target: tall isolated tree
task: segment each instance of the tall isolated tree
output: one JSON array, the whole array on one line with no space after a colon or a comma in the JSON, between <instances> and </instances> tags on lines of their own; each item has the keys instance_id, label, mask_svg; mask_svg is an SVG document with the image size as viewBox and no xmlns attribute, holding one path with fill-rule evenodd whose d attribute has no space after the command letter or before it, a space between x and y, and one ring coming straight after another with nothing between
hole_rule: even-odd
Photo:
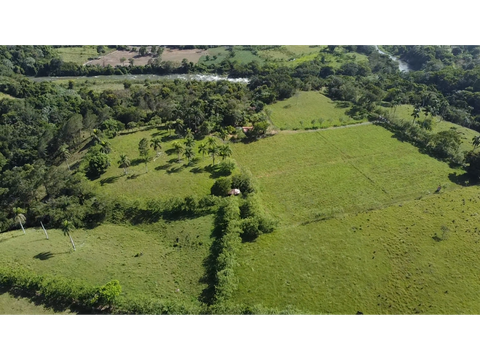
<instances>
[{"instance_id":1,"label":"tall isolated tree","mask_svg":"<svg viewBox=\"0 0 480 360\"><path fill-rule=\"evenodd\" d=\"M65 236L69 236L72 246L74 251L76 251L76 248L72 237L70 233L73 228L73 224L66 220L64 220L61 227L63 232Z\"/></svg>"},{"instance_id":2,"label":"tall isolated tree","mask_svg":"<svg viewBox=\"0 0 480 360\"><path fill-rule=\"evenodd\" d=\"M147 164L149 159L149 150L148 139L146 138L142 138L139 143L138 147L140 155L140 157L144 160L146 167L146 172L148 172L148 168Z\"/></svg>"},{"instance_id":3,"label":"tall isolated tree","mask_svg":"<svg viewBox=\"0 0 480 360\"><path fill-rule=\"evenodd\" d=\"M222 161L225 160L226 157L230 157L232 155L232 151L229 145L227 144L223 145L222 144L219 148L219 154L222 158Z\"/></svg>"},{"instance_id":4,"label":"tall isolated tree","mask_svg":"<svg viewBox=\"0 0 480 360\"><path fill-rule=\"evenodd\" d=\"M185 149L183 144L178 141L176 141L172 143L173 148L176 153L177 153L178 157L178 162L182 161L181 160L181 156L183 153Z\"/></svg>"},{"instance_id":5,"label":"tall isolated tree","mask_svg":"<svg viewBox=\"0 0 480 360\"><path fill-rule=\"evenodd\" d=\"M150 141L150 147L151 147L156 151L156 155L159 156L160 154L159 150L162 148L161 143L161 139L159 138L152 138Z\"/></svg>"},{"instance_id":6,"label":"tall isolated tree","mask_svg":"<svg viewBox=\"0 0 480 360\"><path fill-rule=\"evenodd\" d=\"M415 124L418 119L420 115L420 109L419 107L415 107L411 115L412 116L414 121L413 121Z\"/></svg>"},{"instance_id":7,"label":"tall isolated tree","mask_svg":"<svg viewBox=\"0 0 480 360\"><path fill-rule=\"evenodd\" d=\"M69 148L67 144L66 145L65 143L61 145L59 149L60 154L63 160L66 162L68 170L71 170L69 165L68 160L70 156L70 153L68 149Z\"/></svg>"},{"instance_id":8,"label":"tall isolated tree","mask_svg":"<svg viewBox=\"0 0 480 360\"><path fill-rule=\"evenodd\" d=\"M203 156L203 158L205 158L205 154L209 153L208 152L208 147L206 143L201 143L198 148L198 152L202 154Z\"/></svg>"},{"instance_id":9,"label":"tall isolated tree","mask_svg":"<svg viewBox=\"0 0 480 360\"><path fill-rule=\"evenodd\" d=\"M188 161L188 165L190 164L192 159L194 158L195 154L195 153L192 147L186 147L184 151L184 155L187 159Z\"/></svg>"},{"instance_id":10,"label":"tall isolated tree","mask_svg":"<svg viewBox=\"0 0 480 360\"><path fill-rule=\"evenodd\" d=\"M209 146L208 148L208 152L212 158L212 165L215 165L215 155L216 157L219 153L219 147L215 142L214 144Z\"/></svg>"},{"instance_id":11,"label":"tall isolated tree","mask_svg":"<svg viewBox=\"0 0 480 360\"><path fill-rule=\"evenodd\" d=\"M17 207L13 209L13 211L15 215L15 221L19 223L21 227L24 234L25 234L25 230L24 229L23 224L26 220L26 218L24 214L24 210L18 207Z\"/></svg>"},{"instance_id":12,"label":"tall isolated tree","mask_svg":"<svg viewBox=\"0 0 480 360\"><path fill-rule=\"evenodd\" d=\"M130 160L126 154L122 154L120 155L120 159L118 162L119 165L123 168L124 172L125 175L129 174L127 170L130 165Z\"/></svg>"}]
</instances>

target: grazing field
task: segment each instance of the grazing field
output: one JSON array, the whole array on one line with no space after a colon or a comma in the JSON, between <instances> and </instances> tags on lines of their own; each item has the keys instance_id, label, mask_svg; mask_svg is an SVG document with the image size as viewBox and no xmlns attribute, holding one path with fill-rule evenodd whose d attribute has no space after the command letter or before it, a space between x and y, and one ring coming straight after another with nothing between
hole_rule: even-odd
<instances>
[{"instance_id":1,"label":"grazing field","mask_svg":"<svg viewBox=\"0 0 480 360\"><path fill-rule=\"evenodd\" d=\"M24 314L33 315L52 315L57 314L61 315L70 314L72 313L69 311L56 312L53 310L40 305L36 305L26 298L19 297L15 297L8 293L2 293L2 290L0 288L0 315L26 315Z\"/></svg>"},{"instance_id":2,"label":"grazing field","mask_svg":"<svg viewBox=\"0 0 480 360\"><path fill-rule=\"evenodd\" d=\"M95 58L99 57L97 50L97 46L89 45L91 46L67 47L63 47L56 49L61 59L65 62L72 62L79 65L82 65L89 61L88 58ZM107 55L115 50L104 47Z\"/></svg>"},{"instance_id":3,"label":"grazing field","mask_svg":"<svg viewBox=\"0 0 480 360\"><path fill-rule=\"evenodd\" d=\"M345 114L348 109L338 107L334 102L319 92L305 92L303 91L286 100L280 101L272 105L266 107L271 112L270 118L274 126L280 129L301 129L314 127L323 128L367 121L367 119L357 121Z\"/></svg>"},{"instance_id":4,"label":"grazing field","mask_svg":"<svg viewBox=\"0 0 480 360\"><path fill-rule=\"evenodd\" d=\"M296 224L315 220L333 213L347 213L382 207L402 201L420 197L435 191L439 183L449 190L460 186L449 180L454 171L446 164L421 153L412 145L398 141L385 129L372 125L357 127L298 133L280 133L274 136L252 144L235 144L233 148L234 156L240 166L246 166L258 180L265 207L284 224Z\"/></svg>"},{"instance_id":5,"label":"grazing field","mask_svg":"<svg viewBox=\"0 0 480 360\"><path fill-rule=\"evenodd\" d=\"M197 154L198 161L188 166L187 162L184 158L179 163L177 154L172 153L172 142L167 131L159 130L146 130L118 136L110 140L112 151L109 156L112 164L100 178L93 182L98 185L99 192L115 197L121 195L130 199L138 200L142 202L152 198L161 198L182 197L192 195L197 195L201 196L210 194L210 189L214 182L213 176L203 168L213 162L208 156L203 159L202 155ZM142 138L147 138L150 142L151 136L159 137L163 140L160 155L156 159L156 152L152 149L150 150L153 160L147 163L148 173L144 162L140 158L138 150L138 144ZM123 169L117 164L121 154L126 154L132 162L128 170L128 175L124 176Z\"/></svg>"},{"instance_id":6,"label":"grazing field","mask_svg":"<svg viewBox=\"0 0 480 360\"><path fill-rule=\"evenodd\" d=\"M133 227L105 224L93 229L74 229L71 234L78 250L73 251L69 239L59 230L48 230L49 240L46 239L41 228L27 228L24 236L21 230L0 234L0 265L5 266L21 266L41 274L45 274L83 280L94 285L102 285L113 279L118 279L122 287L122 296L131 298L140 295L165 299L177 299L190 302L199 297L205 285L199 282L204 273L203 260L207 255L211 243L210 236L213 219L210 215L196 219L167 222L161 221L155 224Z\"/></svg>"},{"instance_id":7,"label":"grazing field","mask_svg":"<svg viewBox=\"0 0 480 360\"><path fill-rule=\"evenodd\" d=\"M236 301L248 304L262 303L266 306L284 306L291 305L311 313L354 314L359 311L365 314L480 314L478 298L480 283L478 276L480 269L480 228L478 224L480 197L475 186L428 196L420 200L405 201L402 205L299 226L280 229L271 234L263 235L254 243L245 243L239 252L238 274L240 279L239 289L234 297Z\"/></svg>"}]
</instances>

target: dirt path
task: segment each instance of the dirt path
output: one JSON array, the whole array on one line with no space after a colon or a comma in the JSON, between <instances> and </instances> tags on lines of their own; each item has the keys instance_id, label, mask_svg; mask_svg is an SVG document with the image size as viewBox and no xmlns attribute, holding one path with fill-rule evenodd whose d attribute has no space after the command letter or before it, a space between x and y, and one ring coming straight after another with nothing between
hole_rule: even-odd
<instances>
[{"instance_id":1,"label":"dirt path","mask_svg":"<svg viewBox=\"0 0 480 360\"><path fill-rule=\"evenodd\" d=\"M330 130L337 129L353 127L368 125L374 124L371 122L364 122L362 123L361 123L346 125L334 127L322 128L318 129L300 130L281 130L274 132L277 133L286 133L291 134L300 133L313 132Z\"/></svg>"}]
</instances>

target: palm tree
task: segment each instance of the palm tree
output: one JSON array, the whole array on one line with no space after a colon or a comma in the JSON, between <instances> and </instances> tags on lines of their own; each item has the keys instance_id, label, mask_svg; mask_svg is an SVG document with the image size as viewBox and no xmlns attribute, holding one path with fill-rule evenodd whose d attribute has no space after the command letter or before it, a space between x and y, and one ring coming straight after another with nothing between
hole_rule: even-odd
<instances>
[{"instance_id":1,"label":"palm tree","mask_svg":"<svg viewBox=\"0 0 480 360\"><path fill-rule=\"evenodd\" d=\"M195 153L192 147L186 147L184 151L184 155L187 159L188 160L188 164L190 164L191 160L195 155Z\"/></svg>"},{"instance_id":2,"label":"palm tree","mask_svg":"<svg viewBox=\"0 0 480 360\"><path fill-rule=\"evenodd\" d=\"M174 149L178 156L178 161L179 163L181 159L180 158L182 154L184 151L184 146L180 142L176 141L172 143Z\"/></svg>"},{"instance_id":3,"label":"palm tree","mask_svg":"<svg viewBox=\"0 0 480 360\"><path fill-rule=\"evenodd\" d=\"M225 160L226 157L230 157L232 155L232 151L229 145L227 144L223 145L222 144L219 148L219 152L218 152L221 157L222 157L222 161Z\"/></svg>"},{"instance_id":4,"label":"palm tree","mask_svg":"<svg viewBox=\"0 0 480 360\"><path fill-rule=\"evenodd\" d=\"M127 168L130 166L130 160L125 153L120 155L120 159L118 162L119 165L123 168L125 176L126 175L128 174Z\"/></svg>"},{"instance_id":5,"label":"palm tree","mask_svg":"<svg viewBox=\"0 0 480 360\"><path fill-rule=\"evenodd\" d=\"M205 155L205 154L209 153L208 152L207 144L205 143L201 143L198 148L198 152L202 154L204 159Z\"/></svg>"},{"instance_id":6,"label":"palm tree","mask_svg":"<svg viewBox=\"0 0 480 360\"><path fill-rule=\"evenodd\" d=\"M150 142L150 147L154 147L152 148L157 152L157 156L159 156L160 152L157 150L160 150L162 148L161 145L161 139L159 138L152 138Z\"/></svg>"},{"instance_id":7,"label":"palm tree","mask_svg":"<svg viewBox=\"0 0 480 360\"><path fill-rule=\"evenodd\" d=\"M475 150L479 145L480 147L480 135L473 137L472 142L472 144L474 147Z\"/></svg>"},{"instance_id":8,"label":"palm tree","mask_svg":"<svg viewBox=\"0 0 480 360\"><path fill-rule=\"evenodd\" d=\"M209 145L208 152L213 160L212 165L216 164L215 163L215 156L219 154L219 148L217 144L215 144L210 146Z\"/></svg>"},{"instance_id":9,"label":"palm tree","mask_svg":"<svg viewBox=\"0 0 480 360\"><path fill-rule=\"evenodd\" d=\"M101 131L97 129L94 129L93 132L92 136L95 143L96 144L100 142L101 140L100 141L101 135Z\"/></svg>"},{"instance_id":10,"label":"palm tree","mask_svg":"<svg viewBox=\"0 0 480 360\"><path fill-rule=\"evenodd\" d=\"M69 163L68 162L68 158L70 157L70 153L68 149L68 145L67 145L64 143L59 149L59 151L64 161L66 162L68 170L70 171Z\"/></svg>"},{"instance_id":11,"label":"palm tree","mask_svg":"<svg viewBox=\"0 0 480 360\"><path fill-rule=\"evenodd\" d=\"M215 138L213 137L208 137L207 140L207 144L209 147L212 146L217 145L217 142Z\"/></svg>"},{"instance_id":12,"label":"palm tree","mask_svg":"<svg viewBox=\"0 0 480 360\"><path fill-rule=\"evenodd\" d=\"M138 147L140 155L143 159L145 163L146 167L146 172L148 172L148 168L147 164L149 159L149 153L148 142L147 138L142 138L139 143Z\"/></svg>"},{"instance_id":13,"label":"palm tree","mask_svg":"<svg viewBox=\"0 0 480 360\"><path fill-rule=\"evenodd\" d=\"M179 135L181 135L184 129L184 124L183 120L179 119L178 119L174 122L174 126L175 132Z\"/></svg>"},{"instance_id":14,"label":"palm tree","mask_svg":"<svg viewBox=\"0 0 480 360\"><path fill-rule=\"evenodd\" d=\"M74 251L76 251L76 248L73 240L71 236L70 232L73 228L73 224L72 224L66 220L64 220L62 224L62 230L65 236L69 236Z\"/></svg>"},{"instance_id":15,"label":"palm tree","mask_svg":"<svg viewBox=\"0 0 480 360\"><path fill-rule=\"evenodd\" d=\"M419 117L420 112L420 108L419 107L415 107L414 110L411 115L412 116L414 120L414 122L413 120L414 124Z\"/></svg>"},{"instance_id":16,"label":"palm tree","mask_svg":"<svg viewBox=\"0 0 480 360\"><path fill-rule=\"evenodd\" d=\"M105 154L109 154L111 152L110 143L107 141L102 141L100 142L101 148L101 152L103 152Z\"/></svg>"},{"instance_id":17,"label":"palm tree","mask_svg":"<svg viewBox=\"0 0 480 360\"><path fill-rule=\"evenodd\" d=\"M25 231L22 223L26 221L26 218L24 214L23 215L24 210L18 207L15 208L13 208L13 209L15 216L15 221L17 221L20 225L24 234L25 234Z\"/></svg>"}]
</instances>

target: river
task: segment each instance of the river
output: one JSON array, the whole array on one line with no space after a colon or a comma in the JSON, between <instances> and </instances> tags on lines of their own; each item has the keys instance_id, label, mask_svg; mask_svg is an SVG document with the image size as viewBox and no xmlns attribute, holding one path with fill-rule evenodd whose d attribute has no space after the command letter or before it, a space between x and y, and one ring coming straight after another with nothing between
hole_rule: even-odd
<instances>
[{"instance_id":1,"label":"river","mask_svg":"<svg viewBox=\"0 0 480 360\"><path fill-rule=\"evenodd\" d=\"M389 57L394 61L398 63L399 69L402 72L407 72L411 71L410 67L409 67L408 63L405 62L396 58L397 57L391 56L391 55L384 52L378 48L378 45L374 45L377 51L381 54L387 55Z\"/></svg>"},{"instance_id":2,"label":"river","mask_svg":"<svg viewBox=\"0 0 480 360\"><path fill-rule=\"evenodd\" d=\"M166 75L144 74L127 74L125 75L108 75L88 76L70 77L66 76L58 77L28 77L33 81L45 81L68 80L121 80L141 80L172 80L179 79L183 80L212 81L218 81L223 80L231 82L246 83L250 82L248 78L229 78L213 74L174 74Z\"/></svg>"}]
</instances>

